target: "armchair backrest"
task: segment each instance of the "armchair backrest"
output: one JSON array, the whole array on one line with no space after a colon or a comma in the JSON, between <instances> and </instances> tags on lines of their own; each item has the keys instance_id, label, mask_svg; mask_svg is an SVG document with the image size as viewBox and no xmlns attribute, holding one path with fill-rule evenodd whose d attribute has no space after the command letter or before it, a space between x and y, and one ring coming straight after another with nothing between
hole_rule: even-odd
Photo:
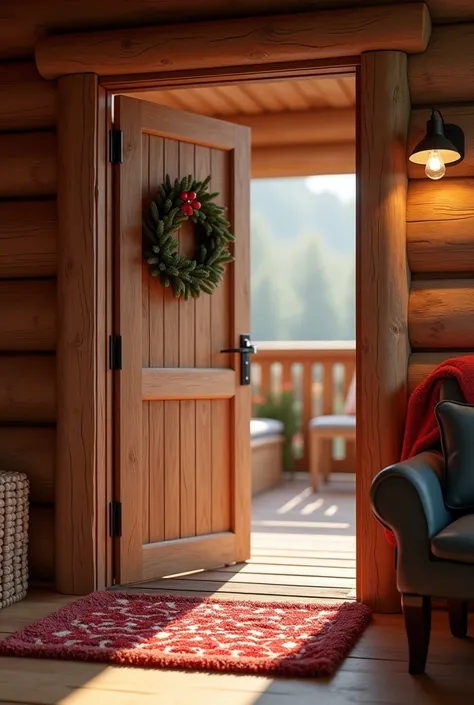
<instances>
[{"instance_id":1,"label":"armchair backrest","mask_svg":"<svg viewBox=\"0 0 474 705\"><path fill-rule=\"evenodd\" d=\"M465 403L466 400L458 383L456 379L452 378L448 378L442 381L440 391L440 401L453 401Z\"/></svg>"}]
</instances>

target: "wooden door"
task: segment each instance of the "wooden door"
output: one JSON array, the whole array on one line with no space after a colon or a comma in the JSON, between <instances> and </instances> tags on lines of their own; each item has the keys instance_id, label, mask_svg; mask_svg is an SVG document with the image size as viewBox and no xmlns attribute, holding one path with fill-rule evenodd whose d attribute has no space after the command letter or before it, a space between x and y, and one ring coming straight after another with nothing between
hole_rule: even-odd
<instances>
[{"instance_id":1,"label":"wooden door","mask_svg":"<svg viewBox=\"0 0 474 705\"><path fill-rule=\"evenodd\" d=\"M116 540L116 582L125 583L247 560L250 552L250 513L251 491L250 450L250 386L240 385L240 356L219 351L239 346L239 334L249 333L249 223L250 133L247 128L121 96L116 99L114 127L123 131L124 161L115 167L115 332L122 336L122 369L116 372L115 416L115 494L122 506L122 536ZM213 295L203 294L196 300L178 300L151 275L142 260L142 214L167 173L173 179L191 174L200 180L211 174L211 190L221 193L216 200L225 206L236 239L233 248L235 262L227 267L225 278ZM190 221L178 233L180 251L192 257L195 240Z\"/></svg>"}]
</instances>

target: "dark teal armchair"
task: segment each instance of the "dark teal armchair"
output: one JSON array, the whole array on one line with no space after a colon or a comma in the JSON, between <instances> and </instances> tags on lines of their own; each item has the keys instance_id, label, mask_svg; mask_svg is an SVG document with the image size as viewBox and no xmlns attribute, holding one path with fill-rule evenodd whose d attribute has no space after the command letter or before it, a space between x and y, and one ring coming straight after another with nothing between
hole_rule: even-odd
<instances>
[{"instance_id":1,"label":"dark teal armchair","mask_svg":"<svg viewBox=\"0 0 474 705\"><path fill-rule=\"evenodd\" d=\"M474 598L474 514L463 514L446 508L443 495L443 480L444 462L441 452L425 452L410 459L385 468L374 478L371 489L372 508L379 521L393 532L397 541L396 558L397 587L400 593L408 641L410 674L424 673L429 648L431 617L431 598L447 598L451 632L456 637L465 637L467 632L468 601ZM452 380L446 380L442 386L440 398L464 402L459 386Z\"/></svg>"}]
</instances>

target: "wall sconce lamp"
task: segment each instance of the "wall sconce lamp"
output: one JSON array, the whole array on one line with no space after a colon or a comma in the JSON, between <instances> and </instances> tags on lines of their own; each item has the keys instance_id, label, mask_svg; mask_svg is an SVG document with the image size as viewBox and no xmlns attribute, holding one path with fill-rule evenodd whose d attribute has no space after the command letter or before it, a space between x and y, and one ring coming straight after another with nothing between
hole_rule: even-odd
<instances>
[{"instance_id":1,"label":"wall sconce lamp","mask_svg":"<svg viewBox=\"0 0 474 705\"><path fill-rule=\"evenodd\" d=\"M451 166L462 161L464 157L465 147L464 131L458 126L453 124L446 124L439 110L432 108L431 116L427 123L425 137L418 143L409 157L410 161L416 164L425 165L425 172L428 177L434 180L442 178L446 171L446 166Z\"/></svg>"}]
</instances>

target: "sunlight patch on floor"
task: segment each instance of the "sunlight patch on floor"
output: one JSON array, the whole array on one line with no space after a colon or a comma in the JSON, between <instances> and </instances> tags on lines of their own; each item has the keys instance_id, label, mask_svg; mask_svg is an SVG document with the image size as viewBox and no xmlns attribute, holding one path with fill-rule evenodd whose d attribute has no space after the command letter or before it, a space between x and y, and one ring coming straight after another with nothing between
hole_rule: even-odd
<instances>
[{"instance_id":1,"label":"sunlight patch on floor","mask_svg":"<svg viewBox=\"0 0 474 705\"><path fill-rule=\"evenodd\" d=\"M313 492L312 488L309 487L304 490L291 499L282 506L277 511L278 514L283 514L289 512L310 496Z\"/></svg>"},{"instance_id":2,"label":"sunlight patch on floor","mask_svg":"<svg viewBox=\"0 0 474 705\"><path fill-rule=\"evenodd\" d=\"M265 527L285 527L304 528L337 529L341 530L350 528L350 524L345 522L326 522L308 521L262 520L257 521L252 521L252 527L256 527L260 526Z\"/></svg>"},{"instance_id":3,"label":"sunlight patch on floor","mask_svg":"<svg viewBox=\"0 0 474 705\"><path fill-rule=\"evenodd\" d=\"M318 509L321 508L324 503L324 499L320 498L315 501L308 504L301 509L301 514L304 515L308 515L314 512Z\"/></svg>"},{"instance_id":4,"label":"sunlight patch on floor","mask_svg":"<svg viewBox=\"0 0 474 705\"><path fill-rule=\"evenodd\" d=\"M332 505L326 509L324 513L325 516L334 516L338 510L338 509L337 505Z\"/></svg>"}]
</instances>

